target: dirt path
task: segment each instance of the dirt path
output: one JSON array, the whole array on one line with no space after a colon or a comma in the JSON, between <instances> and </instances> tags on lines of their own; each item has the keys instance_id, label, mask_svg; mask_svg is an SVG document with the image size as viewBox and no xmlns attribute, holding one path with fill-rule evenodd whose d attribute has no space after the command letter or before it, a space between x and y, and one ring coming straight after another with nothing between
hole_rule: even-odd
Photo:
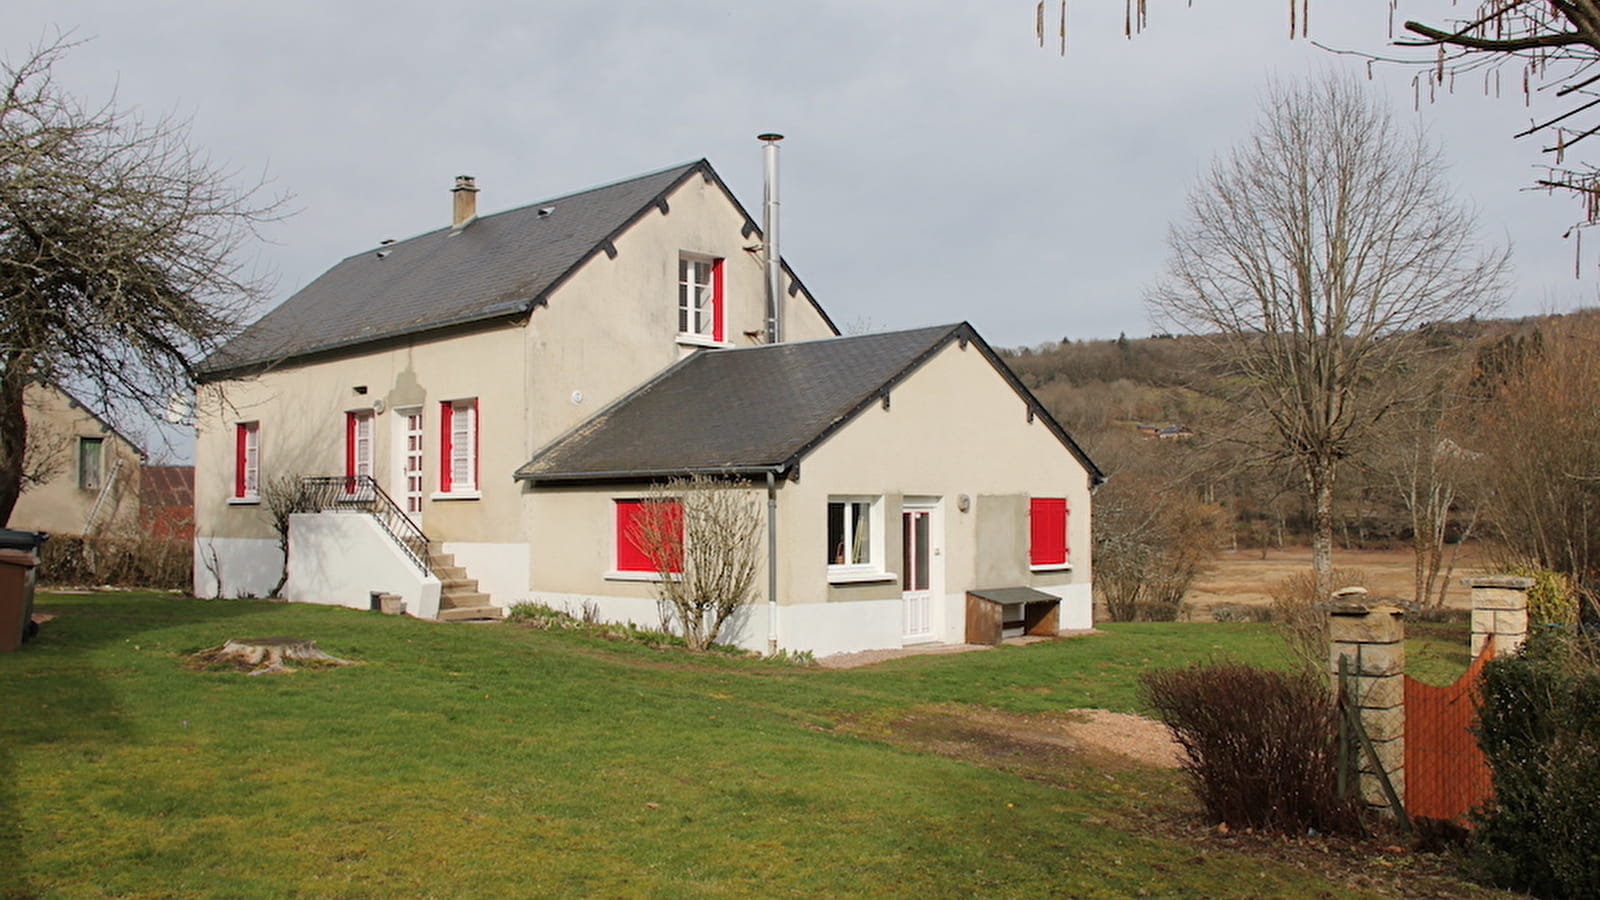
<instances>
[{"instance_id":1,"label":"dirt path","mask_svg":"<svg viewBox=\"0 0 1600 900\"><path fill-rule=\"evenodd\" d=\"M1184 603L1185 618L1198 621L1210 620L1213 607L1222 604L1253 606L1270 604L1273 587L1284 579L1311 570L1311 553L1308 547L1282 550L1226 552L1218 555L1210 571L1200 577L1189 591ZM1336 569L1360 571L1371 595L1410 598L1413 594L1413 553L1408 550L1339 550L1333 555ZM1465 607L1469 602L1468 592L1455 580L1464 575L1480 571L1488 563L1487 554L1476 545L1464 547L1458 560L1446 598L1446 605Z\"/></svg>"}]
</instances>

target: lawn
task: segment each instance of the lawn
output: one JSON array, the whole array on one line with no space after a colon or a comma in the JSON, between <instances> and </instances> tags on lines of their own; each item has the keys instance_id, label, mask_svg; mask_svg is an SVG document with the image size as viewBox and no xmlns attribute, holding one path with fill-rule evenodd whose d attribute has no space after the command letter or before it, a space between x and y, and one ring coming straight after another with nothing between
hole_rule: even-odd
<instances>
[{"instance_id":1,"label":"lawn","mask_svg":"<svg viewBox=\"0 0 1600 900\"><path fill-rule=\"evenodd\" d=\"M1029 715L1085 706L1137 711L1136 674L1148 667L1222 655L1276 665L1285 660L1269 628L1257 625L1111 625L1104 634L976 653L915 657L844 672L712 657L504 625L449 625L335 608L130 593L40 594L37 606L57 616L24 650L0 658L0 897L910 897L1388 897L1326 880L1302 865L1190 842L1147 823L1184 817L1188 802L1175 773L1128 764L1094 769L1070 758L969 760L892 738L895 721L929 709L971 704ZM237 637L285 634L308 638L358 665L261 677L184 668L183 655Z\"/></svg>"}]
</instances>

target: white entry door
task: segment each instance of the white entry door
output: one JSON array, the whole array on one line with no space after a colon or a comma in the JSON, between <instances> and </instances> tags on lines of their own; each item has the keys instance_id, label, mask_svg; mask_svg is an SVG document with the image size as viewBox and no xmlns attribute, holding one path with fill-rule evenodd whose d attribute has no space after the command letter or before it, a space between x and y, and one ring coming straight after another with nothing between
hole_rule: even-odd
<instances>
[{"instance_id":1,"label":"white entry door","mask_svg":"<svg viewBox=\"0 0 1600 900\"><path fill-rule=\"evenodd\" d=\"M397 464L392 470L396 475L392 496L415 525L421 526L423 498L423 420L421 407L396 410L395 432L398 455Z\"/></svg>"},{"instance_id":2,"label":"white entry door","mask_svg":"<svg viewBox=\"0 0 1600 900\"><path fill-rule=\"evenodd\" d=\"M932 638L931 610L937 560L933 508L908 508L902 511L902 544L903 552L901 576L905 617L904 637L907 641Z\"/></svg>"}]
</instances>

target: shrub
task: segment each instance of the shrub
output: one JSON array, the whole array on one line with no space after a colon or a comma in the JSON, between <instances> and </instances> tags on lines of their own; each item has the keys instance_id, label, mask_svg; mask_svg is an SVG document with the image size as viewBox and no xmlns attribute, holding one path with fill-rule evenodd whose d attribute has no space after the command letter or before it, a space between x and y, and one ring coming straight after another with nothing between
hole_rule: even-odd
<instances>
[{"instance_id":1,"label":"shrub","mask_svg":"<svg viewBox=\"0 0 1600 900\"><path fill-rule=\"evenodd\" d=\"M1309 670L1320 674L1326 670L1329 644L1327 597L1318 593L1315 572L1307 570L1282 580L1272 587L1272 619L1293 656ZM1353 586L1364 587L1367 579L1362 570L1337 568L1331 571L1331 580L1336 589Z\"/></svg>"},{"instance_id":2,"label":"shrub","mask_svg":"<svg viewBox=\"0 0 1600 900\"><path fill-rule=\"evenodd\" d=\"M125 587L187 590L193 583L193 548L188 540L146 535L97 535L88 538L68 535L53 535L40 546L39 578L47 584L60 585L110 584Z\"/></svg>"},{"instance_id":3,"label":"shrub","mask_svg":"<svg viewBox=\"0 0 1600 900\"><path fill-rule=\"evenodd\" d=\"M1141 675L1142 697L1155 709L1186 754L1182 765L1210 821L1298 835L1313 827L1326 833L1359 829L1358 805L1337 795L1337 708L1323 678L1306 671L1282 672L1236 663L1200 663L1179 669L1154 670Z\"/></svg>"},{"instance_id":4,"label":"shrub","mask_svg":"<svg viewBox=\"0 0 1600 900\"><path fill-rule=\"evenodd\" d=\"M1600 898L1600 748L1600 670L1574 637L1550 634L1530 643L1521 655L1492 660L1484 667L1478 737L1491 771L1495 796L1491 806L1475 815L1479 826L1474 837L1474 861L1488 881L1544 897Z\"/></svg>"},{"instance_id":5,"label":"shrub","mask_svg":"<svg viewBox=\"0 0 1600 900\"><path fill-rule=\"evenodd\" d=\"M1540 626L1554 626L1570 628L1578 623L1579 599L1571 578L1559 572L1527 565L1514 565L1507 568L1508 574L1532 578L1534 583L1527 592L1527 611L1531 630L1538 631Z\"/></svg>"}]
</instances>

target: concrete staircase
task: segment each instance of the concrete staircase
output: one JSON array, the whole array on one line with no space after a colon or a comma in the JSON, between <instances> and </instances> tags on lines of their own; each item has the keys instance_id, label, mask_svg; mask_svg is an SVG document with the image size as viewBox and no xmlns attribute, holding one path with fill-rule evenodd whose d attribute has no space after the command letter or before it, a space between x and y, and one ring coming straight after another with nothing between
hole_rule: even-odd
<instances>
[{"instance_id":1,"label":"concrete staircase","mask_svg":"<svg viewBox=\"0 0 1600 900\"><path fill-rule=\"evenodd\" d=\"M503 617L503 609L492 604L490 596L480 591L477 581L468 577L466 569L456 564L453 555L442 552L439 544L433 543L428 547L429 567L442 583L438 619L442 621L469 621L498 620Z\"/></svg>"}]
</instances>

